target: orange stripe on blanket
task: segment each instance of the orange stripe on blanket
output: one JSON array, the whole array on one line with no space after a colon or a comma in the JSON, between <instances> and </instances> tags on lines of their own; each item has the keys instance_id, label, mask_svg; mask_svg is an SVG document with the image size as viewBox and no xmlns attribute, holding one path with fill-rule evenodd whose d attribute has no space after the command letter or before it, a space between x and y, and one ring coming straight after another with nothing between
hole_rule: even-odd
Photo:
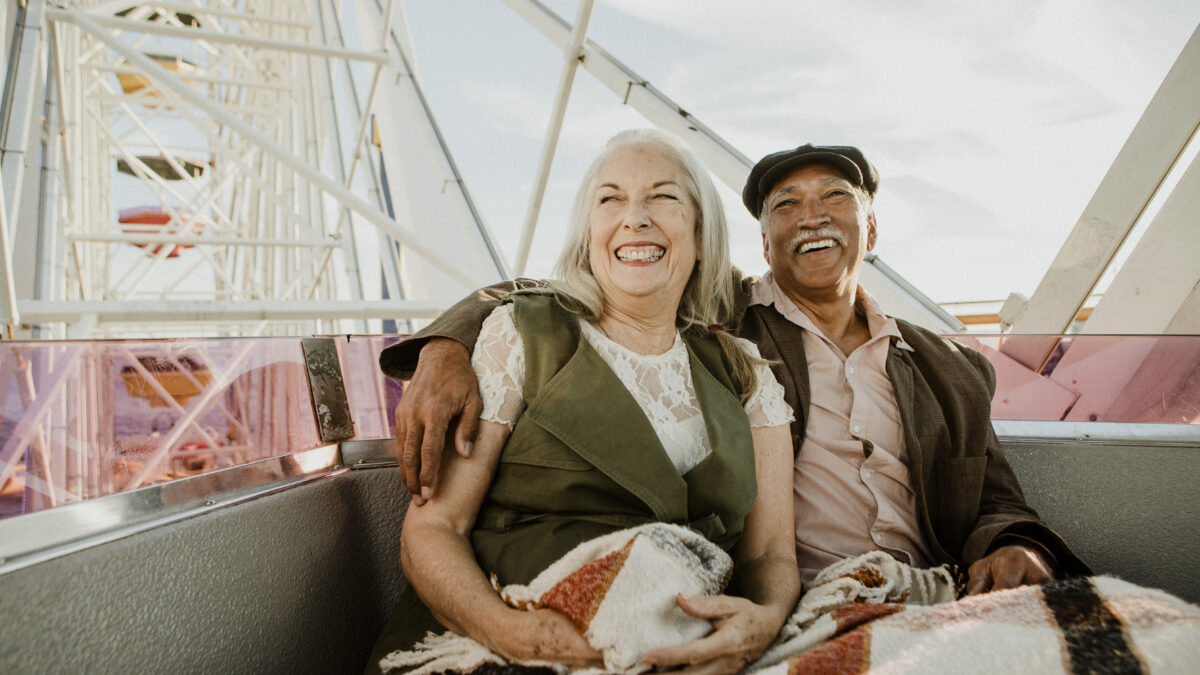
<instances>
[{"instance_id":1,"label":"orange stripe on blanket","mask_svg":"<svg viewBox=\"0 0 1200 675\"><path fill-rule=\"evenodd\" d=\"M809 651L792 658L788 663L788 675L856 675L867 671L870 665L871 634L868 626L828 641Z\"/></svg>"},{"instance_id":2,"label":"orange stripe on blanket","mask_svg":"<svg viewBox=\"0 0 1200 675\"><path fill-rule=\"evenodd\" d=\"M847 578L855 580L862 584L868 588L877 588L882 586L888 581L880 570L873 567L863 567L848 573L840 575L838 578Z\"/></svg>"},{"instance_id":3,"label":"orange stripe on blanket","mask_svg":"<svg viewBox=\"0 0 1200 675\"><path fill-rule=\"evenodd\" d=\"M836 633L841 633L860 625L876 619L903 611L904 607L898 604L882 604L853 603L837 607L831 611L831 616L836 625Z\"/></svg>"},{"instance_id":4,"label":"orange stripe on blanket","mask_svg":"<svg viewBox=\"0 0 1200 675\"><path fill-rule=\"evenodd\" d=\"M539 598L539 605L552 608L566 615L573 621L580 632L585 632L604 598L613 581L622 568L629 556L633 543L638 537L634 536L621 548L583 566L563 579Z\"/></svg>"}]
</instances>

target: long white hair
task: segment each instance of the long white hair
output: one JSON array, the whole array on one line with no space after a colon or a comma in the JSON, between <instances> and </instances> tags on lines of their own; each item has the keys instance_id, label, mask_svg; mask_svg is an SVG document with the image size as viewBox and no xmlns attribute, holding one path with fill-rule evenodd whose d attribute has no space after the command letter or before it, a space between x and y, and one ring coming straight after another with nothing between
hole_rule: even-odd
<instances>
[{"instance_id":1,"label":"long white hair","mask_svg":"<svg viewBox=\"0 0 1200 675\"><path fill-rule=\"evenodd\" d=\"M729 318L733 305L727 226L721 200L708 172L691 151L676 137L656 129L633 129L620 132L608 141L603 152L592 162L585 175L574 201L564 245L554 269L552 287L579 304L575 309L586 319L597 320L605 311L604 299L590 265L590 213L601 167L616 150L632 146L650 146L677 162L685 174L685 187L696 209L696 240L700 258L684 290L677 313L677 320L681 328L691 325L707 326L722 323Z\"/></svg>"},{"instance_id":2,"label":"long white hair","mask_svg":"<svg viewBox=\"0 0 1200 675\"><path fill-rule=\"evenodd\" d=\"M733 310L733 290L727 228L723 206L709 173L686 145L673 135L654 129L633 129L620 132L608 141L603 152L593 161L585 174L574 202L562 251L556 263L550 285L560 297L560 302L586 320L598 320L605 312L605 300L590 264L590 216L601 167L616 150L632 146L650 146L679 164L685 175L685 188L696 210L695 236L700 256L685 287L677 310L676 323L681 330L694 326L703 329L729 321ZM757 386L754 360L724 330L716 330L715 335L727 359L740 399L746 401Z\"/></svg>"}]
</instances>

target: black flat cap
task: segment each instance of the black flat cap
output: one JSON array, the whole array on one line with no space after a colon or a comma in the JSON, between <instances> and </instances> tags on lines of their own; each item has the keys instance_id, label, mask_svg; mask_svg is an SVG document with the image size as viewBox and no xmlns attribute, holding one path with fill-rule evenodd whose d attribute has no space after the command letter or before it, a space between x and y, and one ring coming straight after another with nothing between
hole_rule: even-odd
<instances>
[{"instance_id":1,"label":"black flat cap","mask_svg":"<svg viewBox=\"0 0 1200 675\"><path fill-rule=\"evenodd\" d=\"M806 144L794 149L776 152L763 157L751 170L742 194L743 203L756 219L760 217L764 199L777 182L789 172L805 164L818 163L830 165L841 170L852 183L865 189L873 197L878 187L879 177L877 172L859 149L851 146L817 146Z\"/></svg>"}]
</instances>

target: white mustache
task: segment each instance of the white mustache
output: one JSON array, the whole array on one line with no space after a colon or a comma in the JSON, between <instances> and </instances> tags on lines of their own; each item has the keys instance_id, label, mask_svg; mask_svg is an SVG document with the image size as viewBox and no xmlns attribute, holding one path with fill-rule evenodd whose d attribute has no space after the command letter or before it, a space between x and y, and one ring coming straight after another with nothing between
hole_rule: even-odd
<instances>
[{"instance_id":1,"label":"white mustache","mask_svg":"<svg viewBox=\"0 0 1200 675\"><path fill-rule=\"evenodd\" d=\"M834 227L828 226L824 226L815 230L810 230L801 232L794 236L788 243L787 250L792 251L797 250L803 241L809 240L830 238L834 240L840 245L844 247L848 244L843 233Z\"/></svg>"}]
</instances>

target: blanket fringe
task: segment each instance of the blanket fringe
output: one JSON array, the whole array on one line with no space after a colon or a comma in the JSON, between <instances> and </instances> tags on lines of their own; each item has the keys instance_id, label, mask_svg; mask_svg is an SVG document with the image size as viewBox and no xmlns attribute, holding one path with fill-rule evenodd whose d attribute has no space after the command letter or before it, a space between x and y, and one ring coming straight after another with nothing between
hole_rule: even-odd
<instances>
[{"instance_id":1,"label":"blanket fringe","mask_svg":"<svg viewBox=\"0 0 1200 675\"><path fill-rule=\"evenodd\" d=\"M859 556L834 563L821 571L801 598L773 644L747 671L771 666L817 645L837 630L829 615L835 608L852 603L883 604L931 605L956 600L958 590L952 574L945 566L927 569L917 569L899 561L884 551L872 551Z\"/></svg>"},{"instance_id":2,"label":"blanket fringe","mask_svg":"<svg viewBox=\"0 0 1200 675\"><path fill-rule=\"evenodd\" d=\"M379 663L382 673L403 672L413 675L430 675L449 672L470 673L488 663L504 667L508 662L471 638L447 632L440 635L428 633L425 639L408 651L395 651L384 657ZM561 665L541 662L522 665L548 668L558 673L564 674L569 670Z\"/></svg>"}]
</instances>

